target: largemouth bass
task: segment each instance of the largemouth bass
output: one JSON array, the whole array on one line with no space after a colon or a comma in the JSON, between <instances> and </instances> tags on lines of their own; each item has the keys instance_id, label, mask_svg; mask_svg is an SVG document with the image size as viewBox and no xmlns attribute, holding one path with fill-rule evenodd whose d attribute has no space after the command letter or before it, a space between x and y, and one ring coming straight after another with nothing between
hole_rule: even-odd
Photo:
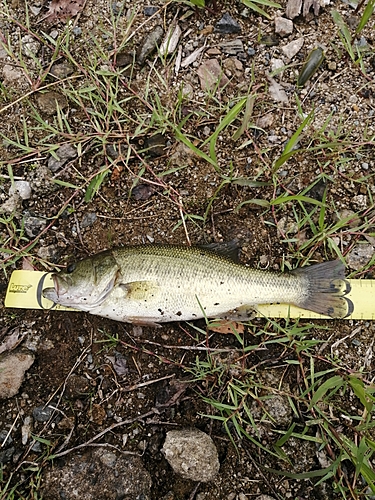
<instances>
[{"instance_id":1,"label":"largemouth bass","mask_svg":"<svg viewBox=\"0 0 375 500\"><path fill-rule=\"evenodd\" d=\"M53 274L54 288L44 289L44 296L53 302L119 321L142 324L155 324L163 322L192 320L205 317L209 318L248 319L258 304L287 303L335 318L343 318L351 314L354 304L345 296L350 290L350 284L345 280L343 264L339 261L331 261L295 270L289 273L277 273L249 268L217 253L203 248L166 245L124 246L103 252L68 266L66 271Z\"/></svg>"}]
</instances>

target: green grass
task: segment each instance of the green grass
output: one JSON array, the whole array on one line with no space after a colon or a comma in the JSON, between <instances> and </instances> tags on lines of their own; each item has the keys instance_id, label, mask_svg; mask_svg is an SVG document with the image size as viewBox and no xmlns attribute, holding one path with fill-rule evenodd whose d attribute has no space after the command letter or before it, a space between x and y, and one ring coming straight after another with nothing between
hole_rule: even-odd
<instances>
[{"instance_id":1,"label":"green grass","mask_svg":"<svg viewBox=\"0 0 375 500\"><path fill-rule=\"evenodd\" d=\"M56 214L48 220L45 232L34 239L26 236L21 213L0 214L0 251L6 276L26 258L39 269L53 269L54 265L39 258L36 252L39 242L63 216L74 217L75 206L95 207L105 188L111 184L114 173L120 172L124 199L130 200L132 190L140 183L147 183L158 189L158 198L173 208L174 217L165 231L189 242L216 234L213 222L223 210L234 216L241 227L241 219L260 218L270 237L269 253L284 270L315 260L338 258L344 262L349 251L359 242L375 237L373 169L357 174L357 163L373 157L375 139L371 127L371 119L359 139L352 115L329 113L318 121L321 110L302 97L298 89L290 104L294 118L293 131L282 145L269 145L256 121L267 113L277 114L279 109L268 97L265 85L253 67L248 81L239 91L227 87L228 98L215 88L191 98L184 94L182 84L174 85L173 72L175 56L161 58L140 69L130 62L130 77L112 63L121 51L131 52L136 45L133 16L124 29L122 17L112 15L110 22L100 27L100 37L86 32L87 42L83 51L67 26L56 39L34 29L27 16L23 23L5 11L6 22L32 36L42 44L48 66L42 65L38 58L27 59L18 45L8 35L2 38L2 45L13 63L21 69L30 89L21 95L1 85L1 116L12 110L22 110L22 118L7 132L1 134L6 156L1 162L1 183L7 187L21 171L26 175L36 169L63 144L73 145L78 152L67 177L60 171L50 179L60 196ZM319 349L340 326L323 326L302 322L264 320L248 322L245 336L234 329L233 347L222 350L209 347L190 364L158 353L151 344L147 347L121 341L116 334L106 340L104 349L114 348L120 341L124 347L185 372L205 406L204 418L212 418L216 431L225 430L235 447L246 443L262 465L271 457L280 465L273 473L296 480L329 481L343 498L365 498L374 488L375 479L372 467L375 445L373 420L374 387L365 365L353 373L344 360ZM357 29L352 33L339 13L332 13L339 33L330 41L336 55L348 54L348 63L360 68L362 77L371 50L359 51L354 42L359 35L366 32L372 19L374 4L372 0L365 5ZM0 497L9 500L20 498L38 498L40 472L47 459L43 456L33 470L24 470L31 486L28 494L24 484L13 484L17 479L0 471ZM312 444L325 455L329 465L301 473L293 470L293 460L287 453L291 440ZM367 195L368 209L354 209L350 216L342 217L342 198L334 190L339 183ZM69 104L68 110L60 108L47 121L36 102L37 95L57 89ZM172 146L160 163L149 156L144 139L159 132L169 139ZM177 144L183 144L195 155L192 164L175 165L169 154ZM280 398L291 414L288 425L280 425L269 406L274 398ZM244 0L243 4L263 16L273 14L278 5L270 2L251 2ZM68 62L74 73L58 81L49 74L52 63ZM196 193L185 198L181 193L193 173L201 177ZM206 329L191 325L187 330L196 344L208 340ZM108 146L122 144L118 159L106 154ZM361 276L374 271L374 262L372 258L361 271ZM276 366L280 377L277 384L266 376ZM184 5L205 7L204 0L192 0ZM136 78L136 71L144 73L143 87ZM245 164L245 156L250 156L252 164ZM307 175L301 165L310 165ZM263 358L256 358L258 349L262 351ZM313 191L323 185L320 195ZM359 412L351 409L352 400ZM49 454L49 443L43 443ZM250 257L256 262L257 254Z\"/></svg>"},{"instance_id":2,"label":"green grass","mask_svg":"<svg viewBox=\"0 0 375 500\"><path fill-rule=\"evenodd\" d=\"M204 360L197 358L188 371L199 385L204 400L213 412L203 415L221 423L235 445L245 439L260 462L268 461L264 454L280 459L280 470L266 468L270 472L294 479L311 479L317 484L330 479L336 491L343 499L360 497L365 491L375 493L375 474L372 467L372 459L375 451L372 415L375 399L375 388L365 371L353 372L345 368L341 360L318 354L324 340L311 340L311 332L320 335L316 325L287 321L283 327L281 322L269 321L262 327L251 322L246 335L235 334L241 350L229 352L225 355L211 351ZM328 466L300 473L293 471L294 465L298 465L288 454L288 442L291 438L315 444L326 457ZM269 412L265 403L269 400L272 409L272 401L275 396L281 397L284 406L290 408L289 424L282 426ZM278 386L266 384L267 371L274 363L274 353L278 353L277 364L280 377ZM256 352L263 349L269 350L269 357L263 355L261 363L255 361ZM360 410L352 413L350 403L354 397ZM247 338L250 333L260 342L251 343ZM265 436L266 429L267 441L259 436ZM328 331L328 326L320 329ZM343 473L343 465L347 472Z\"/></svg>"}]
</instances>

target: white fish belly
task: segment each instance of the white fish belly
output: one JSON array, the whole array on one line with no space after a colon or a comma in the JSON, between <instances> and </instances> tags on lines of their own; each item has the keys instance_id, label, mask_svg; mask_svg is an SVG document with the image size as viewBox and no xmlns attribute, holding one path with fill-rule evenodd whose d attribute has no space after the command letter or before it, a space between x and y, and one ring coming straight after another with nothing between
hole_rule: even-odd
<instances>
[{"instance_id":1,"label":"white fish belly","mask_svg":"<svg viewBox=\"0 0 375 500\"><path fill-rule=\"evenodd\" d=\"M89 312L117 320L134 323L156 323L172 321L186 321L205 317L210 318L216 318L225 317L228 313L244 306L251 308L261 303L288 302L295 302L299 292L295 277L290 287L285 277L272 276L273 280L265 284L261 284L247 276L223 276L208 279L202 276L195 276L194 280L188 279L162 283L150 274L144 282L151 283L150 292L136 297L127 291L126 287L116 287L102 304Z\"/></svg>"}]
</instances>

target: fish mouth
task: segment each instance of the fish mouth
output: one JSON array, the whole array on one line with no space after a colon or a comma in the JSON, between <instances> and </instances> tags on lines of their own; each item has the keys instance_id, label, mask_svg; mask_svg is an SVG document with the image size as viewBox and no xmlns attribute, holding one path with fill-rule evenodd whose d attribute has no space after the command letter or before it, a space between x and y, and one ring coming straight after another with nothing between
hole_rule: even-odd
<instances>
[{"instance_id":1,"label":"fish mouth","mask_svg":"<svg viewBox=\"0 0 375 500\"><path fill-rule=\"evenodd\" d=\"M56 274L53 274L52 277L54 285L54 287L50 287L43 290L43 296L49 300L50 300L55 303L59 303L60 295L63 295L67 290L63 285L61 278L58 278Z\"/></svg>"}]
</instances>

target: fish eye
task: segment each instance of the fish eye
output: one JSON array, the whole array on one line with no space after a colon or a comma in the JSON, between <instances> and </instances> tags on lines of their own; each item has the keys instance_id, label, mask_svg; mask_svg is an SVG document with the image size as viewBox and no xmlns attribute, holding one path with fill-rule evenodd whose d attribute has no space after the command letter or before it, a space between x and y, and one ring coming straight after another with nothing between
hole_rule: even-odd
<instances>
[{"instance_id":1,"label":"fish eye","mask_svg":"<svg viewBox=\"0 0 375 500\"><path fill-rule=\"evenodd\" d=\"M76 264L75 263L71 263L73 264L68 265L66 269L66 271L68 274L73 273L76 268Z\"/></svg>"}]
</instances>

